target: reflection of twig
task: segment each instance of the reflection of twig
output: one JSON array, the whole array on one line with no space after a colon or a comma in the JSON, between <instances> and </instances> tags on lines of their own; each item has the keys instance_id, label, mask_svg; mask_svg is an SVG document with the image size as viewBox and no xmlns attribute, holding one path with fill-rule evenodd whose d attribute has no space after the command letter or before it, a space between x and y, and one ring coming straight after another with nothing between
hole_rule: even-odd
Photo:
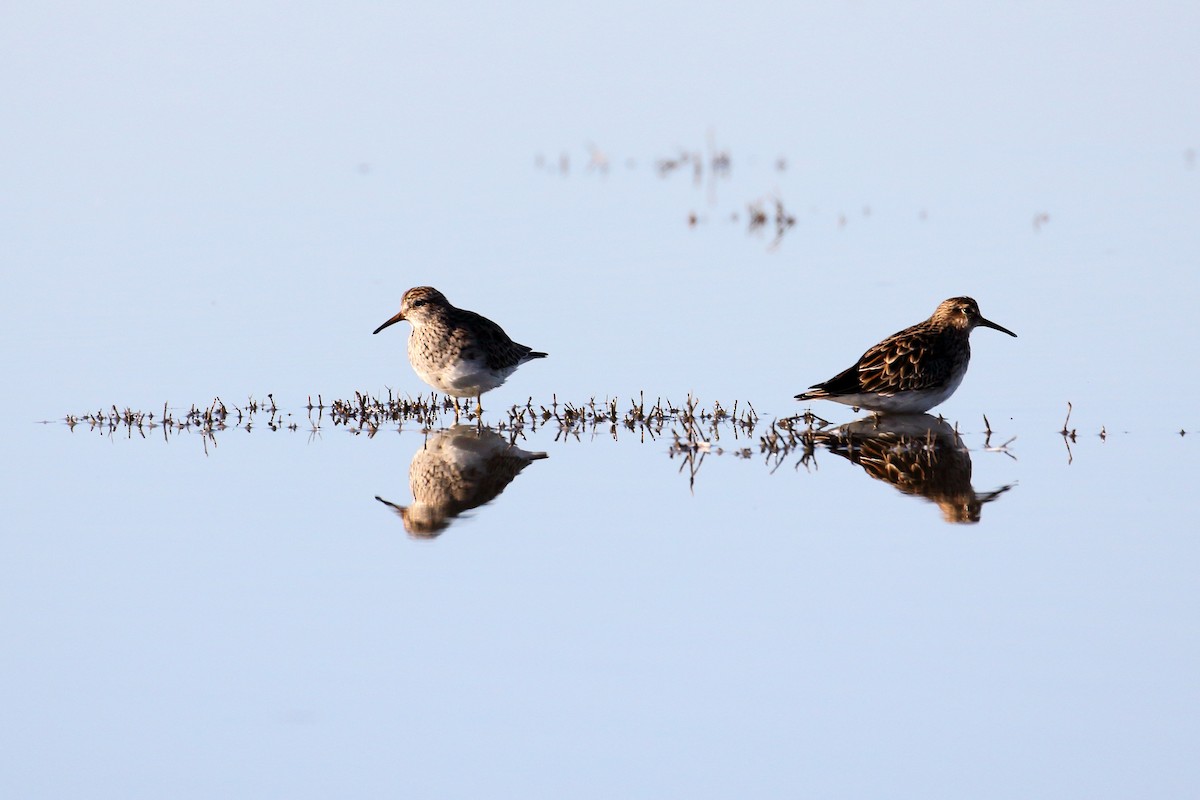
<instances>
[{"instance_id":1,"label":"reflection of twig","mask_svg":"<svg viewBox=\"0 0 1200 800\"><path fill-rule=\"evenodd\" d=\"M775 197L775 214L774 218L776 234L775 238L769 246L772 249L778 246L786 232L795 225L795 217L785 209L781 200Z\"/></svg>"},{"instance_id":2,"label":"reflection of twig","mask_svg":"<svg viewBox=\"0 0 1200 800\"><path fill-rule=\"evenodd\" d=\"M692 162L693 158L693 154L681 149L680 154L674 158L660 158L655 162L656 168L660 176L665 178L673 172Z\"/></svg>"},{"instance_id":3,"label":"reflection of twig","mask_svg":"<svg viewBox=\"0 0 1200 800\"><path fill-rule=\"evenodd\" d=\"M748 204L748 231L753 232L765 225L767 221L767 215L760 201L755 201Z\"/></svg>"},{"instance_id":4,"label":"reflection of twig","mask_svg":"<svg viewBox=\"0 0 1200 800\"><path fill-rule=\"evenodd\" d=\"M684 459L680 466L679 472L682 473L684 467L687 466L689 470L689 490L694 493L694 488L695 480L704 459L708 452L708 448L707 443L702 443L694 448L687 451ZM699 452L699 459L695 458Z\"/></svg>"},{"instance_id":5,"label":"reflection of twig","mask_svg":"<svg viewBox=\"0 0 1200 800\"><path fill-rule=\"evenodd\" d=\"M679 146L675 155L659 157L653 160L654 168L660 178L667 178L678 172L690 171L695 187L706 186L708 203L711 207L717 204L716 189L718 181L731 175L733 161L730 149L718 145L714 131L710 129L707 134L704 151ZM780 198L773 195L747 203L748 228L752 233L771 225L774 233L767 249L777 248L788 230L795 226L797 221L795 214L788 210ZM607 174L611 161L609 155L592 142L585 144L588 153L586 171ZM569 171L569 155L564 151L559 157L557 171L549 165L548 159L539 153L535 157L535 165L541 169L566 175ZM687 224L693 228L707 219L693 210L686 215ZM787 170L787 159L780 154L773 162L774 169L780 172ZM863 206L863 216L870 216L870 206ZM636 163L631 159L625 159L626 166L632 168ZM736 221L740 215L735 211L729 216Z\"/></svg>"},{"instance_id":6,"label":"reflection of twig","mask_svg":"<svg viewBox=\"0 0 1200 800\"><path fill-rule=\"evenodd\" d=\"M1070 436L1073 440L1075 437L1075 429L1068 430L1069 420L1073 409L1072 404L1068 401L1068 409L1063 428L1060 432L1064 437Z\"/></svg>"},{"instance_id":7,"label":"reflection of twig","mask_svg":"<svg viewBox=\"0 0 1200 800\"><path fill-rule=\"evenodd\" d=\"M1076 442L1076 430L1068 428L1070 418L1072 410L1072 404L1068 402L1068 409L1063 428L1060 432L1068 453L1068 464L1073 463L1073 455L1071 449L1071 443Z\"/></svg>"},{"instance_id":8,"label":"reflection of twig","mask_svg":"<svg viewBox=\"0 0 1200 800\"><path fill-rule=\"evenodd\" d=\"M747 204L748 222L748 232L753 233L765 228L769 222L773 222L775 234L767 249L776 249L786 233L795 225L796 221L794 214L787 210L782 200L777 195L765 198L753 201ZM768 211L768 203L773 207L773 211Z\"/></svg>"},{"instance_id":9,"label":"reflection of twig","mask_svg":"<svg viewBox=\"0 0 1200 800\"><path fill-rule=\"evenodd\" d=\"M1002 444L995 446L990 445L990 434L985 442L984 450L987 452L997 452L1005 454L1014 460L1017 460L1016 456L1008 449L1010 444L1018 438L1013 436Z\"/></svg>"},{"instance_id":10,"label":"reflection of twig","mask_svg":"<svg viewBox=\"0 0 1200 800\"><path fill-rule=\"evenodd\" d=\"M728 452L718 444L723 426L731 427L735 441L751 434L758 422L758 416L750 404L746 404L747 409L739 413L737 401L729 412L718 402L714 403L712 410L702 407L697 399L689 394L684 406L673 411L671 432L675 440L668 451L669 457L682 456L680 473L686 465L689 469L689 488L694 490L695 479L706 456L711 453L719 455ZM731 451L736 456L748 458L753 454L749 447L740 447Z\"/></svg>"},{"instance_id":11,"label":"reflection of twig","mask_svg":"<svg viewBox=\"0 0 1200 800\"><path fill-rule=\"evenodd\" d=\"M1008 447L1017 437L1013 436L1002 444L996 446L992 446L990 440L993 432L986 414L983 417L985 424L985 435L984 450L988 452L1001 452L1017 461L1015 454L1009 451Z\"/></svg>"},{"instance_id":12,"label":"reflection of twig","mask_svg":"<svg viewBox=\"0 0 1200 800\"><path fill-rule=\"evenodd\" d=\"M474 418L482 428L490 428L513 441L544 428L553 429L555 441L569 442L634 435L642 444L668 438L670 456L690 459L697 472L705 454L751 458L758 452L774 470L793 453L801 457L796 466L813 467L815 435L832 424L809 411L763 425L755 407L747 401L703 403L690 393L682 404L660 397L650 400L642 393L625 401L615 397L591 398L581 403L562 401L555 394L547 405L535 403L532 397L501 412L493 423ZM108 410L67 416L63 420L73 432L86 429L131 438L134 432L143 437L161 426L165 442L184 432L203 434L206 449L210 439L215 446L217 433L231 428L306 431L310 442L318 440L330 428L370 438L385 429L401 430L410 425L429 431L444 426L454 413L451 399L433 392L416 397L399 396L389 389L382 397L356 391L353 397L325 403L322 396L306 402L308 426L297 425L291 413L279 407L271 394L265 402L251 398L242 405L228 405L218 397L206 405L193 405L183 414L164 404L160 415L111 406ZM988 438L984 449L1006 453L1014 437L994 448Z\"/></svg>"},{"instance_id":13,"label":"reflection of twig","mask_svg":"<svg viewBox=\"0 0 1200 800\"><path fill-rule=\"evenodd\" d=\"M308 401L307 410L307 417L310 424L309 439L309 444L315 440L321 438L321 423L323 416L324 406L321 401L320 395L318 395L318 404L314 407L310 396ZM317 412L317 418L313 420L313 412L314 408Z\"/></svg>"},{"instance_id":14,"label":"reflection of twig","mask_svg":"<svg viewBox=\"0 0 1200 800\"><path fill-rule=\"evenodd\" d=\"M656 160L655 165L660 177L665 177L690 165L694 184L699 187L708 176L709 197L710 203L715 201L715 179L727 176L731 169L732 159L728 150L718 149L712 132L710 131L707 138L708 155L706 156L697 151L690 151L680 146L676 157L663 157Z\"/></svg>"}]
</instances>

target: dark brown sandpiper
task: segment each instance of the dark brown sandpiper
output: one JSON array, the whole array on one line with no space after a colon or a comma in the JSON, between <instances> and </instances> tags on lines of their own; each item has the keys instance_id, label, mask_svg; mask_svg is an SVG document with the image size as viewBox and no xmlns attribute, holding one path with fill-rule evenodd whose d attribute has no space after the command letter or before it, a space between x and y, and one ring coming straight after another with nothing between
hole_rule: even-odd
<instances>
[{"instance_id":1,"label":"dark brown sandpiper","mask_svg":"<svg viewBox=\"0 0 1200 800\"><path fill-rule=\"evenodd\" d=\"M453 397L456 414L459 410L458 398L475 397L482 413L481 394L501 385L522 363L548 355L515 342L494 322L474 312L453 306L440 291L428 286L411 288L402 297L400 312L375 329L375 334L400 321L406 320L413 324L407 347L409 360L416 374L430 386Z\"/></svg>"},{"instance_id":2,"label":"dark brown sandpiper","mask_svg":"<svg viewBox=\"0 0 1200 800\"><path fill-rule=\"evenodd\" d=\"M1016 337L1015 333L983 317L975 300L969 297L956 297L942 301L929 319L898 332L867 350L850 368L796 396L797 400L825 399L880 413L923 413L949 398L961 383L966 373L970 358L969 335L976 326L988 327Z\"/></svg>"}]
</instances>

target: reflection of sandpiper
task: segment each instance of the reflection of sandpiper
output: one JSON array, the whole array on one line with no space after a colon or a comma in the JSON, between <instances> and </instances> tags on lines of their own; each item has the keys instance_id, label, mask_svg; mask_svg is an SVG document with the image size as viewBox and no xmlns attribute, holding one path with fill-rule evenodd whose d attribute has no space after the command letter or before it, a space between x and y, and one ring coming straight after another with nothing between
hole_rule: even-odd
<instances>
[{"instance_id":1,"label":"reflection of sandpiper","mask_svg":"<svg viewBox=\"0 0 1200 800\"><path fill-rule=\"evenodd\" d=\"M376 496L377 500L394 509L401 518L408 533L417 539L438 536L459 515L489 502L499 495L517 475L532 461L549 457L546 453L524 451L490 429L460 425L431 435L413 457L409 470L410 487L414 500L410 506L400 506Z\"/></svg>"},{"instance_id":2,"label":"reflection of sandpiper","mask_svg":"<svg viewBox=\"0 0 1200 800\"><path fill-rule=\"evenodd\" d=\"M534 352L530 347L514 342L498 324L474 312L453 306L439 290L425 286L410 289L403 295L400 311L376 329L375 334L400 321L409 321L412 326L407 348L409 359L414 370L424 382L453 397L456 415L459 410L458 398L475 397L482 413L481 394L501 385L522 363L547 356L545 352Z\"/></svg>"},{"instance_id":3,"label":"reflection of sandpiper","mask_svg":"<svg viewBox=\"0 0 1200 800\"><path fill-rule=\"evenodd\" d=\"M1012 487L1008 484L995 491L979 494L972 487L972 461L968 450L956 432L943 420L927 415L903 415L859 420L828 431L818 432L815 438L832 452L859 465L872 477L891 484L902 493L924 497L940 506L945 521L953 523L974 523L980 520L982 507Z\"/></svg>"},{"instance_id":4,"label":"reflection of sandpiper","mask_svg":"<svg viewBox=\"0 0 1200 800\"><path fill-rule=\"evenodd\" d=\"M956 297L941 302L930 318L893 335L867 350L855 364L832 378L795 396L797 400L826 399L879 413L923 413L949 398L964 379L970 359L969 337L974 327L989 327L1015 337L1015 333L984 318L975 300L969 297Z\"/></svg>"}]
</instances>

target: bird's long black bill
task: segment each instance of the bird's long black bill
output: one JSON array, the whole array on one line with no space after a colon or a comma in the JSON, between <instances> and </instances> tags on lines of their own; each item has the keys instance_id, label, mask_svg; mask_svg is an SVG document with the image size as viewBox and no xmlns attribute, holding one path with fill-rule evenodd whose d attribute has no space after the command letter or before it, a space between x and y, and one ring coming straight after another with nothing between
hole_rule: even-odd
<instances>
[{"instance_id":1,"label":"bird's long black bill","mask_svg":"<svg viewBox=\"0 0 1200 800\"><path fill-rule=\"evenodd\" d=\"M404 320L403 312L400 312L382 324L373 331L373 335L396 323Z\"/></svg>"},{"instance_id":2,"label":"bird's long black bill","mask_svg":"<svg viewBox=\"0 0 1200 800\"><path fill-rule=\"evenodd\" d=\"M1007 334L1017 339L1017 334L1002 326L981 317L979 320L978 324L982 326L991 328Z\"/></svg>"}]
</instances>

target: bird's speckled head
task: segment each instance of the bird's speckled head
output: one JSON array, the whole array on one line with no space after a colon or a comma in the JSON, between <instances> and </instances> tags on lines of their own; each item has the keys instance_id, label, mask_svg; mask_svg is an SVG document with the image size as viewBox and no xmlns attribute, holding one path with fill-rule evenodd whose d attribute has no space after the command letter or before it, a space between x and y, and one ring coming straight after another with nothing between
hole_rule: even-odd
<instances>
[{"instance_id":1,"label":"bird's speckled head","mask_svg":"<svg viewBox=\"0 0 1200 800\"><path fill-rule=\"evenodd\" d=\"M976 301L972 298L963 296L948 299L939 304L930 321L939 327L952 327L969 332L979 326L988 327L1016 337L1015 333L983 317Z\"/></svg>"},{"instance_id":2,"label":"bird's speckled head","mask_svg":"<svg viewBox=\"0 0 1200 800\"><path fill-rule=\"evenodd\" d=\"M409 506L399 506L377 495L375 499L392 509L400 517L407 532L414 539L434 538L449 526L451 520L445 511L429 505L416 502Z\"/></svg>"},{"instance_id":3,"label":"bird's speckled head","mask_svg":"<svg viewBox=\"0 0 1200 800\"><path fill-rule=\"evenodd\" d=\"M401 302L401 311L407 319L419 318L433 310L447 307L450 305L445 296L435 288L427 286L410 288L404 295Z\"/></svg>"},{"instance_id":4,"label":"bird's speckled head","mask_svg":"<svg viewBox=\"0 0 1200 800\"><path fill-rule=\"evenodd\" d=\"M395 315L377 328L373 333L378 333L384 329L398 322L407 320L415 327L424 324L451 307L445 296L439 291L432 287L427 286L413 287L404 293L402 298L400 311Z\"/></svg>"},{"instance_id":5,"label":"bird's speckled head","mask_svg":"<svg viewBox=\"0 0 1200 800\"><path fill-rule=\"evenodd\" d=\"M398 512L401 518L406 531L411 538L418 539L433 538L441 534L450 524L452 517L448 518L444 508L417 503L406 507L400 508Z\"/></svg>"}]
</instances>

